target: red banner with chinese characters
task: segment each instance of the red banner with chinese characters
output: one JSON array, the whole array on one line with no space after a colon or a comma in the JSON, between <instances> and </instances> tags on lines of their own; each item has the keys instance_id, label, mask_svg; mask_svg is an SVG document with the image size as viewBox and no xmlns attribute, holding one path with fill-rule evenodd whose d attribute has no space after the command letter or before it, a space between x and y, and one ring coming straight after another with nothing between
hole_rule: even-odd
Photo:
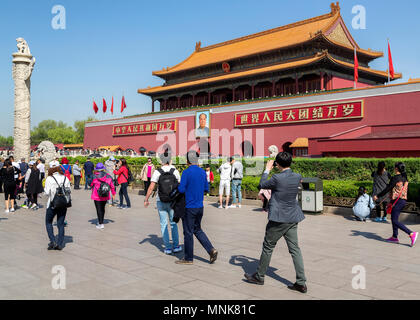
<instances>
[{"instance_id":1,"label":"red banner with chinese characters","mask_svg":"<svg viewBox=\"0 0 420 320\"><path fill-rule=\"evenodd\" d=\"M241 113L235 113L235 127L265 125L273 125L293 123L301 123L317 121L337 120L363 118L363 101L353 101L343 103L327 105L315 105L303 107L271 109L269 110Z\"/></svg>"},{"instance_id":2,"label":"red banner with chinese characters","mask_svg":"<svg viewBox=\"0 0 420 320\"><path fill-rule=\"evenodd\" d=\"M176 131L177 127L177 119L172 120L153 122L148 122L138 123L119 125L113 126L113 136L139 135L142 134L155 134L161 131Z\"/></svg>"}]
</instances>

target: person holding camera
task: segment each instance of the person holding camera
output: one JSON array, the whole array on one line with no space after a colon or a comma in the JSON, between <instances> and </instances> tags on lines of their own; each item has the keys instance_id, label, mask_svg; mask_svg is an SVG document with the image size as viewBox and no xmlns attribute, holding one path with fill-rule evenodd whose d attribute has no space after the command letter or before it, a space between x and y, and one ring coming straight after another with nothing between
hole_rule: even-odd
<instances>
[{"instance_id":1,"label":"person holding camera","mask_svg":"<svg viewBox=\"0 0 420 320\"><path fill-rule=\"evenodd\" d=\"M117 208L122 209L127 209L131 208L131 203L129 198L127 188L128 190L129 175L129 171L127 163L125 158L121 158L121 159L117 161L114 172L113 172L117 177L117 181L120 186L119 194L120 202ZM127 204L125 207L123 203L124 198L125 198Z\"/></svg>"},{"instance_id":2,"label":"person holding camera","mask_svg":"<svg viewBox=\"0 0 420 320\"><path fill-rule=\"evenodd\" d=\"M268 161L266 168L260 180L259 188L271 190L271 197L268 206L268 217L269 221L266 227L266 231L262 251L258 268L254 274L244 274L246 280L251 283L260 285L264 285L264 278L270 263L272 253L279 239L284 236L290 253L292 257L296 273L296 282L287 288L303 293L307 293L306 279L304 269L303 258L298 243L298 223L304 220L304 215L298 203L297 199L298 189L302 181L302 176L292 171L290 167L292 162L292 155L286 152L282 152L277 154L275 162L272 160ZM268 179L269 174L275 164L281 172Z\"/></svg>"}]
</instances>

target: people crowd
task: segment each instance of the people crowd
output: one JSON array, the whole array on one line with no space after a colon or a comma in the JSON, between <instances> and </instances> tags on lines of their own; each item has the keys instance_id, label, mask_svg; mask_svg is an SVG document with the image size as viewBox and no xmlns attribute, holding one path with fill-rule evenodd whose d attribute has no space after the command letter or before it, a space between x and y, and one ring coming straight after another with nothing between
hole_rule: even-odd
<instances>
[{"instance_id":1,"label":"people crowd","mask_svg":"<svg viewBox=\"0 0 420 320\"><path fill-rule=\"evenodd\" d=\"M104 230L106 206L122 209L131 209L131 202L128 192L128 186L134 179L126 158L117 159L112 155L104 162L93 163L90 158L82 165L76 160L72 167L67 158L56 159L48 163L48 173L45 177L45 162L41 159L27 162L22 158L18 164L11 155L5 160L0 157L0 191L5 193L5 213L15 213L22 193L26 198L20 208L35 210L43 207L37 202L43 194L47 196L45 219L46 230L49 240L47 250L62 250L65 246L65 231L67 211L71 209L71 185L74 190L80 190L81 179L85 178L85 190L89 191L97 216L96 229ZM215 182L214 175L209 165L203 169L199 164L199 154L190 150L187 154L188 167L181 174L172 163L170 155L166 154L160 156L161 166L155 167L151 158L147 158L147 162L142 168L140 177L144 184L144 207L148 208L150 198L157 188L156 205L164 247L163 252L168 255L180 252L184 249L184 257L174 262L185 265L192 265L194 260L194 236L209 254L209 264L213 263L217 260L218 252L202 228L202 221L205 211L203 199ZM275 159L268 162L259 184L259 196L263 203L263 209L269 214L259 263L255 272L244 274L246 282L263 286L265 275L270 264L272 252L280 239L284 237L294 264L297 281L288 288L303 293L307 292L306 280L302 253L298 244L298 225L305 218L297 199L297 195L302 184L302 176L291 169L293 158L289 152L280 152ZM386 170L385 162L379 162L377 170L372 173L373 185L372 195L363 185L359 187L353 208L353 214L358 221L373 221L387 223L387 214L391 214L392 236L386 240L391 243L399 243L398 231L401 230L408 235L413 247L418 237L418 232L412 231L399 221L400 214L406 204L408 191L408 179L404 164L399 162L394 165L394 177ZM228 158L217 170L220 176L218 208L242 208L242 182L244 175L243 163L234 156ZM182 219L184 247L182 250L179 238L178 221ZM58 236L54 236L53 223L55 217L57 222ZM269 177L273 168L277 168L278 172ZM119 201L116 207L116 195L118 186ZM232 203L229 204L232 189Z\"/></svg>"}]
</instances>

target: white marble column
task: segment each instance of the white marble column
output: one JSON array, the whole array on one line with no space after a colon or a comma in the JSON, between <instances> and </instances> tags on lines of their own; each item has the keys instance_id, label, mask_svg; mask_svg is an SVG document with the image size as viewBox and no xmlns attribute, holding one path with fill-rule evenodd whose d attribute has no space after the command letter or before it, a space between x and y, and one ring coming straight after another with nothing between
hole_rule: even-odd
<instances>
[{"instance_id":1,"label":"white marble column","mask_svg":"<svg viewBox=\"0 0 420 320\"><path fill-rule=\"evenodd\" d=\"M31 54L28 46L26 42L23 38L18 38L17 41L18 52L13 53L13 78L15 85L14 95L15 99L14 104L14 155L15 161L19 161L21 158L25 158L28 162L30 155L30 103L31 99L30 90L30 79L35 62L35 58Z\"/></svg>"}]
</instances>

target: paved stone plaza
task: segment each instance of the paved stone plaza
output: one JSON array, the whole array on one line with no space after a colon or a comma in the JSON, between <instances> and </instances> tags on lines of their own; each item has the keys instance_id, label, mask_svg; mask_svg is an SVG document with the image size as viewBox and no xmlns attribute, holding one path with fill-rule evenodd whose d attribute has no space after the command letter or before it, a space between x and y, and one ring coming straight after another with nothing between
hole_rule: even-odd
<instances>
[{"instance_id":1,"label":"paved stone plaza","mask_svg":"<svg viewBox=\"0 0 420 320\"><path fill-rule=\"evenodd\" d=\"M0 212L0 299L238 299L420 299L420 245L411 249L408 237L400 235L401 245L389 244L383 240L391 235L391 224L356 222L341 216L326 215L318 216L309 216L299 225L300 244L303 254L309 292L305 295L288 290L286 286L295 280L293 265L283 238L274 252L264 287L243 282L243 272L253 272L257 266L264 234L267 214L254 206L244 206L240 209L218 210L213 202L206 202L203 227L213 244L219 251L218 260L212 266L208 262L208 255L196 240L194 266L177 265L173 262L183 255L169 256L164 254L158 215L155 209L155 197L147 210L143 206L143 196L131 194L132 210L122 210L107 207L105 230L95 229L96 213L93 203L89 198L90 192L76 189L73 193L73 206L68 212L67 218L69 225L66 229L66 248L62 251L47 251L48 240L44 225L45 209L34 211L21 209L13 214ZM66 290L53 290L51 283L53 278L52 269L53 265L63 265L66 271ZM366 269L366 289L353 290L352 285L352 268L356 265L363 265ZM419 231L420 225L413 225L413 229ZM40 203L47 201L44 195ZM181 236L183 227L179 224Z\"/></svg>"}]
</instances>

